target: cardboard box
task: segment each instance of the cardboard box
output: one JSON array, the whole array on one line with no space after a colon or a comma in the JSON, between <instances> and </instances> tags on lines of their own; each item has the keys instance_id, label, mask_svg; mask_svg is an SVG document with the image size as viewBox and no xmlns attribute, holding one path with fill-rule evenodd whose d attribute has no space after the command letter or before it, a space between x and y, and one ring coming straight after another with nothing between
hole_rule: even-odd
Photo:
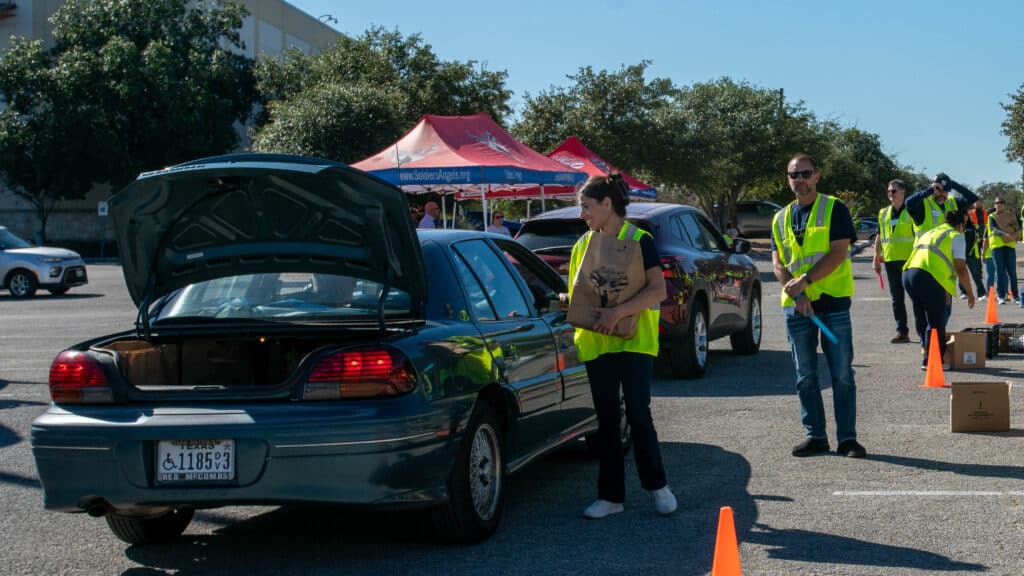
<instances>
[{"instance_id":1,"label":"cardboard box","mask_svg":"<svg viewBox=\"0 0 1024 576\"><path fill-rule=\"evenodd\" d=\"M993 213L993 217L997 225L1002 232L1009 234L1014 234L1021 230L1017 220L1017 214L1011 210L1005 210L1001 213Z\"/></svg>"},{"instance_id":2,"label":"cardboard box","mask_svg":"<svg viewBox=\"0 0 1024 576\"><path fill-rule=\"evenodd\" d=\"M943 359L944 365L948 364L951 370L968 370L985 368L986 362L986 354L987 338L985 334L969 332L950 333L950 338L947 344L947 352Z\"/></svg>"},{"instance_id":3,"label":"cardboard box","mask_svg":"<svg viewBox=\"0 0 1024 576\"><path fill-rule=\"evenodd\" d=\"M1009 430L1010 396L1011 382L955 382L951 384L950 409L950 432L996 432Z\"/></svg>"}]
</instances>

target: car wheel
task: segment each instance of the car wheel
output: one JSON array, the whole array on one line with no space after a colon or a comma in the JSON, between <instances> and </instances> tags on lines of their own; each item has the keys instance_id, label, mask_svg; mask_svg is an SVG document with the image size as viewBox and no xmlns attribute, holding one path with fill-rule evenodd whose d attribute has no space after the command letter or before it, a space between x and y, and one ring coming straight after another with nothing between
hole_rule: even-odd
<instances>
[{"instance_id":1,"label":"car wheel","mask_svg":"<svg viewBox=\"0 0 1024 576\"><path fill-rule=\"evenodd\" d=\"M38 284L35 275L28 271L19 269L12 273L9 279L8 287L11 295L17 298L25 298L33 296L37 292Z\"/></svg>"},{"instance_id":2,"label":"car wheel","mask_svg":"<svg viewBox=\"0 0 1024 576\"><path fill-rule=\"evenodd\" d=\"M505 497L503 447L500 429L490 406L484 402L478 406L460 443L448 484L450 501L438 510L437 518L447 540L463 543L476 543L487 539L496 529L500 520Z\"/></svg>"},{"instance_id":3,"label":"car wheel","mask_svg":"<svg viewBox=\"0 0 1024 576\"><path fill-rule=\"evenodd\" d=\"M748 314L748 321L743 331L730 335L730 339L732 350L738 354L753 354L758 351L761 343L762 331L762 314L760 296L759 292L755 288L751 293Z\"/></svg>"},{"instance_id":4,"label":"car wheel","mask_svg":"<svg viewBox=\"0 0 1024 576\"><path fill-rule=\"evenodd\" d=\"M624 455L629 451L632 446L631 428L626 415L624 397L620 388L619 399L619 438ZM588 453L595 458L600 456L599 438L597 431L586 435L584 439Z\"/></svg>"},{"instance_id":5,"label":"car wheel","mask_svg":"<svg viewBox=\"0 0 1024 576\"><path fill-rule=\"evenodd\" d=\"M69 288L65 287L60 287L62 288L50 288L49 287L48 292L53 295L62 295L68 292Z\"/></svg>"},{"instance_id":6,"label":"car wheel","mask_svg":"<svg viewBox=\"0 0 1024 576\"><path fill-rule=\"evenodd\" d=\"M697 378L704 374L709 356L708 353L707 308L702 300L696 298L690 311L688 327L685 334L677 340L670 343L669 350L670 363L673 376L679 378Z\"/></svg>"},{"instance_id":7,"label":"car wheel","mask_svg":"<svg viewBox=\"0 0 1024 576\"><path fill-rule=\"evenodd\" d=\"M111 513L105 516L109 529L121 540L130 544L144 544L170 542L178 539L192 520L194 509L190 508L173 509L158 516L144 518L124 516Z\"/></svg>"}]
</instances>

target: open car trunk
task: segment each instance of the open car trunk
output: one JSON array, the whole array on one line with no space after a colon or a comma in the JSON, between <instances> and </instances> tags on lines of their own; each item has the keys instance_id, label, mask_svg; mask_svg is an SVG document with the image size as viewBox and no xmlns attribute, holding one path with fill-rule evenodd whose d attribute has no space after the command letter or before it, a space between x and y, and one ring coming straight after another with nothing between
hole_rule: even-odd
<instances>
[{"instance_id":1,"label":"open car trunk","mask_svg":"<svg viewBox=\"0 0 1024 576\"><path fill-rule=\"evenodd\" d=\"M147 391L201 387L207 389L214 387L227 391L264 390L281 386L292 376L311 352L329 345L333 348L375 340L376 330L366 330L364 334L354 334L344 337L334 334L328 338L323 335L315 336L257 337L251 336L200 338L193 336L174 338L161 338L148 341L135 338L120 339L94 346L94 350L113 353L120 373L135 389Z\"/></svg>"}]
</instances>

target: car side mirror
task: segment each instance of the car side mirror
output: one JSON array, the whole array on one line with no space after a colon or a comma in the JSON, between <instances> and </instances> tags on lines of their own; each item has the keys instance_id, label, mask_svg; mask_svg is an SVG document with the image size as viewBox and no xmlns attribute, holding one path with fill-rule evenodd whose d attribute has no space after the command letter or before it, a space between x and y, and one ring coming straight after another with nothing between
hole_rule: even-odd
<instances>
[{"instance_id":1,"label":"car side mirror","mask_svg":"<svg viewBox=\"0 0 1024 576\"><path fill-rule=\"evenodd\" d=\"M750 242L748 240L737 238L733 240L733 252L739 254L746 254L750 252L752 247Z\"/></svg>"}]
</instances>

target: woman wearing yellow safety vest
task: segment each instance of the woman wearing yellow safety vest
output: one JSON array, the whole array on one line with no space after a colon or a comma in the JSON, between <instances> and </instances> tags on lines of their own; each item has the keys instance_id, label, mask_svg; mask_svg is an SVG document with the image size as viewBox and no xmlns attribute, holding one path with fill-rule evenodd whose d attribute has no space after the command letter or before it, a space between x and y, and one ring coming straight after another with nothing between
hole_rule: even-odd
<instances>
[{"instance_id":1,"label":"woman wearing yellow safety vest","mask_svg":"<svg viewBox=\"0 0 1024 576\"><path fill-rule=\"evenodd\" d=\"M1016 219L1016 230L1002 230L998 224L999 220L1012 212L1006 205L1004 197L996 197L994 204L994 211L989 217L990 242L996 273L996 291L999 304L1003 304L1016 296L1020 301L1020 306L1024 308L1024 296L1019 292L1016 268L1016 243L1021 240L1021 220L1013 215L1010 220Z\"/></svg>"},{"instance_id":2,"label":"woman wearing yellow safety vest","mask_svg":"<svg viewBox=\"0 0 1024 576\"><path fill-rule=\"evenodd\" d=\"M636 229L632 239L639 243L646 283L644 288L632 298L613 307L593 309L596 320L592 330L576 328L575 339L579 360L585 362L599 425L598 434L599 463L598 499L584 510L584 517L594 519L623 511L625 498L625 466L619 430L620 389L632 435L634 454L641 486L652 493L657 514L668 515L676 510L676 499L668 486L650 408L650 393L655 359L658 353L659 304L667 295L659 257L651 235L624 222L629 189L620 175L590 177L576 192L582 218L590 229L573 247L569 266L570 292L559 296L563 302L571 302L574 281L592 234L610 234L624 240L627 229ZM631 315L638 315L637 333L631 338L621 338L611 333L620 320Z\"/></svg>"},{"instance_id":3,"label":"woman wearing yellow safety vest","mask_svg":"<svg viewBox=\"0 0 1024 576\"><path fill-rule=\"evenodd\" d=\"M923 350L922 370L927 369L930 331L936 330L941 355L946 353L946 327L957 280L967 289L967 308L974 308L975 299L966 263L966 244L962 233L966 211L956 210L945 213L943 223L919 236L904 269L903 284L912 301L916 327Z\"/></svg>"}]
</instances>

